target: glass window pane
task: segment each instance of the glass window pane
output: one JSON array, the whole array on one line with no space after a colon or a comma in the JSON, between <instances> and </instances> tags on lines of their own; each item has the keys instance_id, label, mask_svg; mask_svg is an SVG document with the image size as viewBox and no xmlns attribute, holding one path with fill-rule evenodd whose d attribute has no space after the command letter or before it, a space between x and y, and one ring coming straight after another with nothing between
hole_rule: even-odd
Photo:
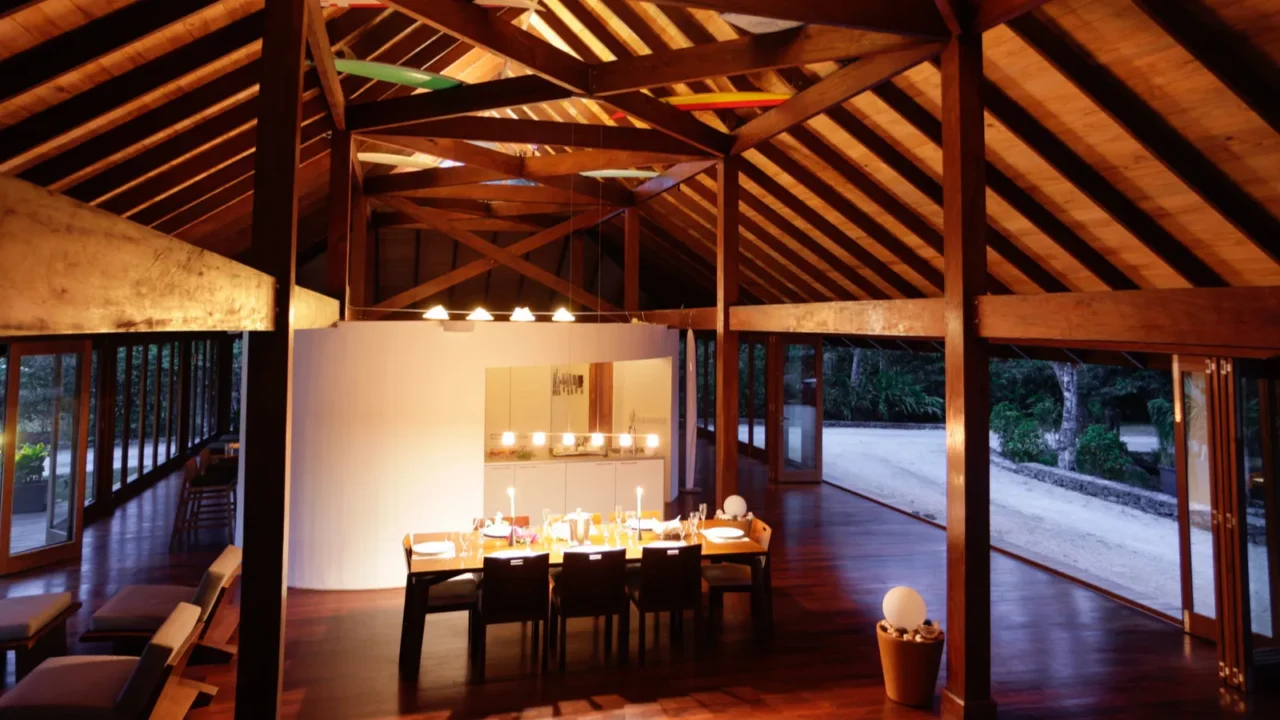
<instances>
[{"instance_id":1,"label":"glass window pane","mask_svg":"<svg viewBox=\"0 0 1280 720\"><path fill-rule=\"evenodd\" d=\"M141 432L143 428L142 411L145 402L144 389L144 355L142 346L137 346L130 349L132 360L132 367L130 371L130 398L131 402L129 422L129 442L128 446L129 458L129 465L127 471L127 482L132 482L138 477L141 460L140 453L142 445Z\"/></svg>"},{"instance_id":2,"label":"glass window pane","mask_svg":"<svg viewBox=\"0 0 1280 720\"><path fill-rule=\"evenodd\" d=\"M5 419L7 404L8 369L9 358L7 347L0 346L0 367L0 484L4 481L5 450L4 441L7 437L5 433Z\"/></svg>"},{"instance_id":3,"label":"glass window pane","mask_svg":"<svg viewBox=\"0 0 1280 720\"><path fill-rule=\"evenodd\" d=\"M154 468L154 443L156 436L155 412L157 405L157 346L149 345L142 348L146 354L145 368L144 395L142 425L143 431L140 436L142 460L140 466L144 473Z\"/></svg>"},{"instance_id":4,"label":"glass window pane","mask_svg":"<svg viewBox=\"0 0 1280 720\"><path fill-rule=\"evenodd\" d=\"M75 354L37 355L21 357L16 436L15 476L9 553L13 555L69 541L73 536L72 523L78 455L75 451L77 409L76 379L79 356Z\"/></svg>"},{"instance_id":5,"label":"glass window pane","mask_svg":"<svg viewBox=\"0 0 1280 720\"><path fill-rule=\"evenodd\" d=\"M817 414L817 387L816 348L810 344L797 345L786 345L784 362L782 423L783 457L788 468L798 470L816 469L817 457L816 433L818 427Z\"/></svg>"},{"instance_id":6,"label":"glass window pane","mask_svg":"<svg viewBox=\"0 0 1280 720\"><path fill-rule=\"evenodd\" d=\"M1213 543L1211 527L1210 442L1209 436L1206 376L1204 372L1188 372L1183 374L1183 403L1189 509L1191 522L1190 532L1192 589L1192 610L1211 619L1216 616L1213 565Z\"/></svg>"},{"instance_id":7,"label":"glass window pane","mask_svg":"<svg viewBox=\"0 0 1280 720\"><path fill-rule=\"evenodd\" d=\"M754 359L754 376L752 380L754 396L749 401L754 403L754 409L752 414L754 424L752 442L755 447L762 449L766 448L767 425L766 418L767 399L766 395L766 349L764 344L754 344L750 346Z\"/></svg>"},{"instance_id":8,"label":"glass window pane","mask_svg":"<svg viewBox=\"0 0 1280 720\"><path fill-rule=\"evenodd\" d=\"M1262 393L1269 385L1252 377L1241 377L1237 394L1238 426L1240 435L1241 471L1246 505L1248 573L1252 633L1268 637L1273 635L1272 625L1269 558L1266 542L1267 532L1264 493L1267 481L1264 461L1263 422L1270 419L1263 416Z\"/></svg>"},{"instance_id":9,"label":"glass window pane","mask_svg":"<svg viewBox=\"0 0 1280 720\"><path fill-rule=\"evenodd\" d=\"M739 417L737 431L739 443L747 443L751 441L750 424L750 377L748 373L751 368L748 360L750 344L739 344L738 376L739 389L738 413Z\"/></svg>"},{"instance_id":10,"label":"glass window pane","mask_svg":"<svg viewBox=\"0 0 1280 720\"><path fill-rule=\"evenodd\" d=\"M231 371L230 406L229 411L231 432L238 432L240 420L240 398L242 378L243 336L236 338L232 346Z\"/></svg>"},{"instance_id":11,"label":"glass window pane","mask_svg":"<svg viewBox=\"0 0 1280 720\"><path fill-rule=\"evenodd\" d=\"M91 355L91 366L89 396L90 407L87 446L85 491L84 496L86 506L94 502L96 495L96 487L95 478L97 466L97 446L98 406L97 397L99 370L99 352L95 350Z\"/></svg>"},{"instance_id":12,"label":"glass window pane","mask_svg":"<svg viewBox=\"0 0 1280 720\"><path fill-rule=\"evenodd\" d=\"M122 484L122 475L127 454L124 450L125 439L127 432L127 419L125 413L125 408L129 390L129 378L127 374L127 349L118 347L116 359L116 389L114 411L113 479L112 484L113 490L118 490Z\"/></svg>"}]
</instances>

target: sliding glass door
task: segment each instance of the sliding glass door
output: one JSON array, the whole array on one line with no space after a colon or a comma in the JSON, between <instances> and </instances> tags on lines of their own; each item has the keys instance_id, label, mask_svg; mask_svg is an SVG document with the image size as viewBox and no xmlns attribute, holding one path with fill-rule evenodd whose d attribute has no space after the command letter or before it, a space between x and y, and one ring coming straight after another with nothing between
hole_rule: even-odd
<instances>
[{"instance_id":1,"label":"sliding glass door","mask_svg":"<svg viewBox=\"0 0 1280 720\"><path fill-rule=\"evenodd\" d=\"M822 366L822 340L818 337L774 336L770 343L771 356L769 369L770 417L768 436L771 446L769 453L772 479L784 483L816 483L822 480Z\"/></svg>"},{"instance_id":2,"label":"sliding glass door","mask_svg":"<svg viewBox=\"0 0 1280 720\"><path fill-rule=\"evenodd\" d=\"M79 554L89 422L88 405L90 344L82 341L14 344L9 349L6 370L4 447L12 450L4 454L3 514L0 521L3 573L14 572L72 557Z\"/></svg>"}]
</instances>

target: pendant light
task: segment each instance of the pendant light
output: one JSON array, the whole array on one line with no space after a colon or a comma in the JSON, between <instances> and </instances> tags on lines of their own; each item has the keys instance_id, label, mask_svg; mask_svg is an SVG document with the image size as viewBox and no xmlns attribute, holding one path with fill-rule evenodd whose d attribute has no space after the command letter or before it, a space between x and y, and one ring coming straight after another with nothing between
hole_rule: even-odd
<instances>
[{"instance_id":1,"label":"pendant light","mask_svg":"<svg viewBox=\"0 0 1280 720\"><path fill-rule=\"evenodd\" d=\"M510 317L511 322L534 322L535 318L528 307L516 307Z\"/></svg>"},{"instance_id":2,"label":"pendant light","mask_svg":"<svg viewBox=\"0 0 1280 720\"><path fill-rule=\"evenodd\" d=\"M659 447L659 436L656 434L648 434L646 437L646 447L651 449Z\"/></svg>"},{"instance_id":3,"label":"pendant light","mask_svg":"<svg viewBox=\"0 0 1280 720\"><path fill-rule=\"evenodd\" d=\"M552 320L555 322L574 322L576 317L565 308L560 306L553 315Z\"/></svg>"},{"instance_id":4,"label":"pendant light","mask_svg":"<svg viewBox=\"0 0 1280 720\"><path fill-rule=\"evenodd\" d=\"M514 431L506 431L502 433L501 441L503 446L508 447L514 446L516 440Z\"/></svg>"},{"instance_id":5,"label":"pendant light","mask_svg":"<svg viewBox=\"0 0 1280 720\"><path fill-rule=\"evenodd\" d=\"M562 444L567 447L573 447L576 443L576 437L574 433L570 432L566 432L562 434L561 440Z\"/></svg>"},{"instance_id":6,"label":"pendant light","mask_svg":"<svg viewBox=\"0 0 1280 720\"><path fill-rule=\"evenodd\" d=\"M492 315L482 307L478 307L468 315L467 315L465 319L471 321L490 321L494 320Z\"/></svg>"},{"instance_id":7,"label":"pendant light","mask_svg":"<svg viewBox=\"0 0 1280 720\"><path fill-rule=\"evenodd\" d=\"M591 436L590 440L593 447L602 447L604 444L604 435L598 432L594 432Z\"/></svg>"},{"instance_id":8,"label":"pendant light","mask_svg":"<svg viewBox=\"0 0 1280 720\"><path fill-rule=\"evenodd\" d=\"M448 320L449 318L448 312L444 309L442 305L436 305L427 310L423 315L423 318L429 320Z\"/></svg>"},{"instance_id":9,"label":"pendant light","mask_svg":"<svg viewBox=\"0 0 1280 720\"><path fill-rule=\"evenodd\" d=\"M545 432L539 432L541 431L532 433L532 444L535 446L545 446L547 440Z\"/></svg>"},{"instance_id":10,"label":"pendant light","mask_svg":"<svg viewBox=\"0 0 1280 720\"><path fill-rule=\"evenodd\" d=\"M620 447L624 448L628 448L632 447L633 443L633 439L632 434L624 433L619 436L619 443Z\"/></svg>"}]
</instances>

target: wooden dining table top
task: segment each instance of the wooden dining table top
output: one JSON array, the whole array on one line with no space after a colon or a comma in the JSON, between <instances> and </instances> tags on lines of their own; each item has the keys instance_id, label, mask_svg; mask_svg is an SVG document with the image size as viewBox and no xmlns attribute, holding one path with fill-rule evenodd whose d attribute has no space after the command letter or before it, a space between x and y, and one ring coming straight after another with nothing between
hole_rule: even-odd
<instances>
[{"instance_id":1,"label":"wooden dining table top","mask_svg":"<svg viewBox=\"0 0 1280 720\"><path fill-rule=\"evenodd\" d=\"M511 546L505 538L489 538L476 531L471 533L466 553L461 552L455 541L457 533L435 532L406 534L402 541L404 550L408 555L410 575L458 572L483 571L484 556L506 550L527 550L533 553L548 552L550 567L562 566L565 552L572 546L566 541L541 538L532 544ZM683 544L701 544L703 558L760 556L768 554L766 549L746 536L731 540L717 540L699 534L696 539L687 537ZM625 540L616 545L611 544L610 537L597 528L593 529L590 547L606 550L622 547L626 549L627 560L637 562L641 559L643 548L660 539L655 532L644 531L638 541L634 530L627 531ZM412 552L412 544L430 541L444 541L454 543L456 552L443 555L424 555Z\"/></svg>"}]
</instances>

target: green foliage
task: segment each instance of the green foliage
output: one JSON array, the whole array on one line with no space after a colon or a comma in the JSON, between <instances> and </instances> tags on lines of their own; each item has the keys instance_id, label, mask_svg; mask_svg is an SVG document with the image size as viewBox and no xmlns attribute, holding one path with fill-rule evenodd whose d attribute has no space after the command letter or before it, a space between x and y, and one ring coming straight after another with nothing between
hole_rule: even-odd
<instances>
[{"instance_id":1,"label":"green foliage","mask_svg":"<svg viewBox=\"0 0 1280 720\"><path fill-rule=\"evenodd\" d=\"M1043 430L1032 418L1020 417L1008 426L1005 432L999 435L1001 444L1001 453L1010 460L1018 463L1033 462L1051 466L1056 465L1056 459L1045 442Z\"/></svg>"},{"instance_id":2,"label":"green foliage","mask_svg":"<svg viewBox=\"0 0 1280 720\"><path fill-rule=\"evenodd\" d=\"M824 418L829 420L899 422L935 422L943 417L942 393L945 387L941 355L864 349L856 352L854 348L828 346L824 351ZM855 357L859 358L858 378L852 378Z\"/></svg>"},{"instance_id":3,"label":"green foliage","mask_svg":"<svg viewBox=\"0 0 1280 720\"><path fill-rule=\"evenodd\" d=\"M927 395L917 382L905 374L890 370L877 373L859 385L855 407L863 408L878 420L886 421L898 419L940 419L943 414L943 402L941 398Z\"/></svg>"},{"instance_id":4,"label":"green foliage","mask_svg":"<svg viewBox=\"0 0 1280 720\"><path fill-rule=\"evenodd\" d=\"M44 473L44 464L49 455L48 449L44 443L25 443L15 456L15 476L18 482L23 483L38 482Z\"/></svg>"},{"instance_id":5,"label":"green foliage","mask_svg":"<svg viewBox=\"0 0 1280 720\"><path fill-rule=\"evenodd\" d=\"M1160 465L1166 467L1172 467L1174 463L1175 448L1174 443L1174 416L1172 403L1164 398L1158 397L1150 400L1147 404L1148 413L1157 433L1159 460Z\"/></svg>"},{"instance_id":6,"label":"green foliage","mask_svg":"<svg viewBox=\"0 0 1280 720\"><path fill-rule=\"evenodd\" d=\"M1126 447L1119 434L1102 425L1095 424L1088 427L1081 435L1077 443L1076 467L1079 472L1086 474L1123 482L1133 480L1127 474L1132 463Z\"/></svg>"}]
</instances>

